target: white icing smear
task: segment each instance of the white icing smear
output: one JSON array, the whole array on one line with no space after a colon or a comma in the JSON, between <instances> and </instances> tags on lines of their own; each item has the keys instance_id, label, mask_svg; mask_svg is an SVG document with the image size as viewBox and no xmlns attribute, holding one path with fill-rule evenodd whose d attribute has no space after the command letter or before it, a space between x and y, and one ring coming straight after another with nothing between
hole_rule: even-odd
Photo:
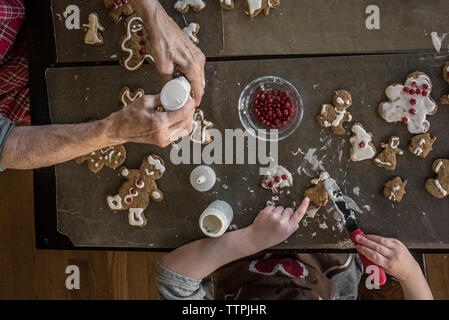
<instances>
[{"instance_id":1,"label":"white icing smear","mask_svg":"<svg viewBox=\"0 0 449 320\"><path fill-rule=\"evenodd\" d=\"M271 191L277 193L280 188L289 187L293 186L293 178L291 174L288 170L281 166L275 166L267 170L268 171L262 183L262 187Z\"/></svg>"},{"instance_id":2,"label":"white icing smear","mask_svg":"<svg viewBox=\"0 0 449 320\"><path fill-rule=\"evenodd\" d=\"M165 171L165 167L164 167L159 159L155 159L151 156L149 156L148 159L148 163L153 166L162 173L166 172Z\"/></svg>"}]
</instances>

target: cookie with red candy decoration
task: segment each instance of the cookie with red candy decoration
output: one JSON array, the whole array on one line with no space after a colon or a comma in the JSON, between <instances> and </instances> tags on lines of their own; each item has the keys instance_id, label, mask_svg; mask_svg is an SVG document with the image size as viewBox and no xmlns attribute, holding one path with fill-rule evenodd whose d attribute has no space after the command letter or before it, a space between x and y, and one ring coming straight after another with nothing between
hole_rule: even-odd
<instances>
[{"instance_id":1,"label":"cookie with red candy decoration","mask_svg":"<svg viewBox=\"0 0 449 320\"><path fill-rule=\"evenodd\" d=\"M267 173L262 182L262 188L270 190L274 193L278 193L281 188L289 187L293 186L293 179L291 173L287 169L279 165L275 165L268 169Z\"/></svg>"},{"instance_id":2,"label":"cookie with red candy decoration","mask_svg":"<svg viewBox=\"0 0 449 320\"><path fill-rule=\"evenodd\" d=\"M127 179L120 188L117 194L113 196L108 196L106 200L110 209L119 211L128 210L128 221L131 226L137 226L142 227L147 224L147 220L144 214L144 210L149 206L151 199L158 202L163 200L163 192L157 188L156 180L161 178L165 171L165 167L162 159L156 155L150 155L143 160L140 169L129 169L125 167L121 167L121 175Z\"/></svg>"},{"instance_id":3,"label":"cookie with red candy decoration","mask_svg":"<svg viewBox=\"0 0 449 320\"><path fill-rule=\"evenodd\" d=\"M353 135L351 136L349 140L351 144L351 161L361 161L373 158L376 154L376 149L372 142L372 133L365 130L362 124L356 122L352 127L352 131Z\"/></svg>"},{"instance_id":4,"label":"cookie with red candy decoration","mask_svg":"<svg viewBox=\"0 0 449 320\"><path fill-rule=\"evenodd\" d=\"M287 124L292 118L296 110L287 92L280 90L273 90L269 91L263 90L256 94L254 102L254 113L261 124L271 128L278 128Z\"/></svg>"},{"instance_id":5,"label":"cookie with red candy decoration","mask_svg":"<svg viewBox=\"0 0 449 320\"><path fill-rule=\"evenodd\" d=\"M392 123L401 122L407 125L409 132L414 134L425 133L430 129L430 124L426 117L435 114L439 108L430 95L432 90L432 83L430 77L424 73L420 72L415 72L408 75L404 84L394 84L389 86L384 92L390 101L380 103L378 110L381 117L388 122Z\"/></svg>"},{"instance_id":6,"label":"cookie with red candy decoration","mask_svg":"<svg viewBox=\"0 0 449 320\"><path fill-rule=\"evenodd\" d=\"M113 22L118 23L122 18L126 18L134 13L134 11L131 5L128 0L104 0L104 4L106 8L110 10L109 12L109 16Z\"/></svg>"}]
</instances>

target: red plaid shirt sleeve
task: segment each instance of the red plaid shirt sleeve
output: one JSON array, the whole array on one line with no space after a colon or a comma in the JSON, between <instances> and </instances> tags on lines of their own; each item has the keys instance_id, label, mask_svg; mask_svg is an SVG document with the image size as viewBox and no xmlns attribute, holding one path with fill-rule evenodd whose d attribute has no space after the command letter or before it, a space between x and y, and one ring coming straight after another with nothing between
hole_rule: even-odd
<instances>
[{"instance_id":1,"label":"red plaid shirt sleeve","mask_svg":"<svg viewBox=\"0 0 449 320\"><path fill-rule=\"evenodd\" d=\"M19 32L25 17L25 9L23 0L0 0L0 114L10 119L15 122L28 121L30 120L29 80L26 42L20 38Z\"/></svg>"}]
</instances>

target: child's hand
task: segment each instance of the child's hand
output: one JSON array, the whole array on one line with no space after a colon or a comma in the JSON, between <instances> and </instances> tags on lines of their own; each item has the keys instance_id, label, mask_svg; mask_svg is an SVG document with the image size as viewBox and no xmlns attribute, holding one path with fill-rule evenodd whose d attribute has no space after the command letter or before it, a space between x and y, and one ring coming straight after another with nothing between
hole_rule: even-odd
<instances>
[{"instance_id":1,"label":"child's hand","mask_svg":"<svg viewBox=\"0 0 449 320\"><path fill-rule=\"evenodd\" d=\"M253 223L250 227L252 240L259 245L261 250L271 247L284 241L299 228L299 223L305 214L310 202L309 198L305 198L302 202L298 209L294 213L293 209L280 207L268 206L262 210L261 210Z\"/></svg>"},{"instance_id":2,"label":"child's hand","mask_svg":"<svg viewBox=\"0 0 449 320\"><path fill-rule=\"evenodd\" d=\"M385 272L393 276L401 281L406 281L421 273L420 267L403 243L396 239L382 237L375 235L368 235L365 237L359 235L354 238L359 244L356 245L358 252L366 257L374 263L384 268Z\"/></svg>"}]
</instances>

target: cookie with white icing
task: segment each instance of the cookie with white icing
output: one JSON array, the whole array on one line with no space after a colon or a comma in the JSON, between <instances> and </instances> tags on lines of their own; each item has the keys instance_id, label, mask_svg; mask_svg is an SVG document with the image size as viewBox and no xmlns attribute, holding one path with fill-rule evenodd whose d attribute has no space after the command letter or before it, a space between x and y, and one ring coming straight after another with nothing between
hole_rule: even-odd
<instances>
[{"instance_id":1,"label":"cookie with white icing","mask_svg":"<svg viewBox=\"0 0 449 320\"><path fill-rule=\"evenodd\" d=\"M319 207L325 207L328 202L329 195L324 185L324 181L329 178L329 174L324 171L320 174L319 178L313 179L311 182L314 186L306 190L305 195L305 196L309 198L312 203Z\"/></svg>"},{"instance_id":2,"label":"cookie with white icing","mask_svg":"<svg viewBox=\"0 0 449 320\"><path fill-rule=\"evenodd\" d=\"M120 62L127 70L131 71L138 70L143 64L146 59L154 63L154 59L151 54L151 50L148 31L147 31L141 18L137 16L132 16L127 19L125 24L126 34L120 41L120 48L126 55L122 58Z\"/></svg>"},{"instance_id":3,"label":"cookie with white icing","mask_svg":"<svg viewBox=\"0 0 449 320\"><path fill-rule=\"evenodd\" d=\"M124 107L130 104L136 100L144 96L144 90L140 88L136 90L133 92L127 87L123 87L120 91L119 95L119 99L123 106Z\"/></svg>"},{"instance_id":4,"label":"cookie with white icing","mask_svg":"<svg viewBox=\"0 0 449 320\"><path fill-rule=\"evenodd\" d=\"M359 122L353 125L351 130L353 134L349 140L351 144L351 161L361 161L373 158L376 154L376 149L372 142L372 132L367 132L364 128Z\"/></svg>"},{"instance_id":5,"label":"cookie with white icing","mask_svg":"<svg viewBox=\"0 0 449 320\"><path fill-rule=\"evenodd\" d=\"M389 123L393 123L402 122L407 125L409 132L413 134L426 133L430 129L430 124L426 117L437 113L438 107L434 100L431 98L432 84L430 77L424 73L420 72L415 72L407 76L405 84L395 84L388 86L385 92L390 101L380 103L378 110L381 117Z\"/></svg>"},{"instance_id":6,"label":"cookie with white icing","mask_svg":"<svg viewBox=\"0 0 449 320\"><path fill-rule=\"evenodd\" d=\"M188 26L183 28L183 31L186 35L193 43L198 44L199 44L199 39L197 35L198 35L200 28L200 27L199 23L190 23Z\"/></svg>"},{"instance_id":7,"label":"cookie with white icing","mask_svg":"<svg viewBox=\"0 0 449 320\"><path fill-rule=\"evenodd\" d=\"M194 114L193 123L193 128L190 137L193 142L203 144L208 144L213 141L213 140L208 131L208 129L212 128L214 124L210 121L206 120L204 113L201 109L196 109Z\"/></svg>"},{"instance_id":8,"label":"cookie with white icing","mask_svg":"<svg viewBox=\"0 0 449 320\"><path fill-rule=\"evenodd\" d=\"M134 11L131 5L128 0L104 0L104 4L107 9L109 9L109 16L113 22L118 23L122 18L122 17L126 18L134 13Z\"/></svg>"},{"instance_id":9,"label":"cookie with white icing","mask_svg":"<svg viewBox=\"0 0 449 320\"><path fill-rule=\"evenodd\" d=\"M409 143L409 151L415 155L424 158L426 158L430 151L432 151L434 142L437 140L437 136L432 138L430 134L427 133L423 134L417 135L413 137L412 138Z\"/></svg>"},{"instance_id":10,"label":"cookie with white icing","mask_svg":"<svg viewBox=\"0 0 449 320\"><path fill-rule=\"evenodd\" d=\"M205 1L201 0L177 0L174 5L174 7L178 12L183 13L187 13L191 7L194 11L198 12L202 10L206 7L206 5Z\"/></svg>"},{"instance_id":11,"label":"cookie with white icing","mask_svg":"<svg viewBox=\"0 0 449 320\"><path fill-rule=\"evenodd\" d=\"M234 1L235 0L219 0L219 1L221 8L228 10L230 10L234 9L235 4Z\"/></svg>"},{"instance_id":12,"label":"cookie with white icing","mask_svg":"<svg viewBox=\"0 0 449 320\"><path fill-rule=\"evenodd\" d=\"M82 26L86 32L84 39L84 43L90 45L102 45L104 42L101 32L105 32L105 28L101 25L98 14L94 12L95 13L90 13L88 17L88 22L87 24L83 24Z\"/></svg>"},{"instance_id":13,"label":"cookie with white icing","mask_svg":"<svg viewBox=\"0 0 449 320\"><path fill-rule=\"evenodd\" d=\"M110 167L114 170L124 163L126 159L126 150L123 144L112 146L105 148L101 149L79 157L74 160L78 164L82 164L83 162L87 162L87 167L91 172L96 173L103 169L104 166Z\"/></svg>"},{"instance_id":14,"label":"cookie with white icing","mask_svg":"<svg viewBox=\"0 0 449 320\"><path fill-rule=\"evenodd\" d=\"M287 169L279 165L275 165L269 169L267 173L262 182L262 187L265 189L270 190L274 193L278 193L281 188L289 187L293 186L293 178L291 173Z\"/></svg>"},{"instance_id":15,"label":"cookie with white icing","mask_svg":"<svg viewBox=\"0 0 449 320\"><path fill-rule=\"evenodd\" d=\"M434 161L432 166L432 170L437 174L437 178L433 179L429 179L426 181L425 188L430 194L437 198L443 198L447 196L449 192L449 160L445 159L439 159Z\"/></svg>"},{"instance_id":16,"label":"cookie with white icing","mask_svg":"<svg viewBox=\"0 0 449 320\"><path fill-rule=\"evenodd\" d=\"M139 169L129 169L125 167L121 167L121 175L127 179L120 188L116 195L107 197L107 203L110 209L114 211L121 211L128 210L128 221L131 226L143 227L147 224L147 220L144 214L144 210L149 206L151 199L158 202L163 200L163 192L157 188L156 180L161 178L165 171L164 161L156 155L151 155L144 158Z\"/></svg>"},{"instance_id":17,"label":"cookie with white icing","mask_svg":"<svg viewBox=\"0 0 449 320\"><path fill-rule=\"evenodd\" d=\"M333 104L326 104L322 105L320 114L317 116L317 120L321 127L330 127L335 135L343 135L347 132L343 126L343 123L352 120L352 116L347 110L352 104L352 96L348 91L344 90L339 90L334 93L333 100Z\"/></svg>"},{"instance_id":18,"label":"cookie with white icing","mask_svg":"<svg viewBox=\"0 0 449 320\"><path fill-rule=\"evenodd\" d=\"M448 84L449 82L449 62L446 62L444 66L442 72L443 78ZM444 105L449 105L449 94L444 94L440 99L440 103Z\"/></svg>"},{"instance_id":19,"label":"cookie with white icing","mask_svg":"<svg viewBox=\"0 0 449 320\"><path fill-rule=\"evenodd\" d=\"M397 162L396 154L403 155L403 151L399 148L400 142L399 137L394 136L389 139L389 144L381 143L381 147L385 149L375 157L374 161L377 166L385 168L387 170L391 171L395 170Z\"/></svg>"},{"instance_id":20,"label":"cookie with white icing","mask_svg":"<svg viewBox=\"0 0 449 320\"><path fill-rule=\"evenodd\" d=\"M247 14L252 18L256 17L258 15L263 11L266 17L267 15L268 17L271 8L275 7L280 6L280 0L247 0Z\"/></svg>"},{"instance_id":21,"label":"cookie with white icing","mask_svg":"<svg viewBox=\"0 0 449 320\"><path fill-rule=\"evenodd\" d=\"M405 194L406 194L405 189L406 183L407 185L407 180L402 181L401 177L397 177L387 182L384 187L383 192L384 197L391 201L400 202Z\"/></svg>"}]
</instances>

